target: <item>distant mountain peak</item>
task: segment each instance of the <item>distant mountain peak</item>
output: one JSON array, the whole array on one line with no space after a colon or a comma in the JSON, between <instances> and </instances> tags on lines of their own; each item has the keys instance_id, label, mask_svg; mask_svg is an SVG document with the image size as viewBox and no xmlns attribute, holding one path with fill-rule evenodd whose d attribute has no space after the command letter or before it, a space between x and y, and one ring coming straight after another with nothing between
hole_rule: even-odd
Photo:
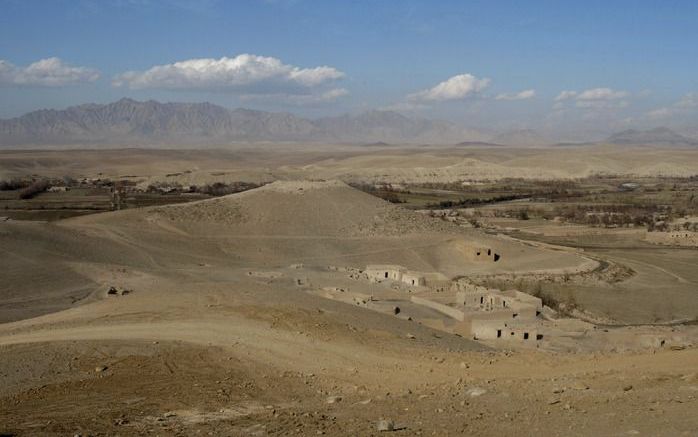
<instances>
[{"instance_id":1,"label":"distant mountain peak","mask_svg":"<svg viewBox=\"0 0 698 437\"><path fill-rule=\"evenodd\" d=\"M645 130L633 129L628 129L614 134L609 137L606 142L619 145L657 145L680 146L694 146L698 145L698 140L693 139L682 135L665 126L661 126Z\"/></svg>"}]
</instances>

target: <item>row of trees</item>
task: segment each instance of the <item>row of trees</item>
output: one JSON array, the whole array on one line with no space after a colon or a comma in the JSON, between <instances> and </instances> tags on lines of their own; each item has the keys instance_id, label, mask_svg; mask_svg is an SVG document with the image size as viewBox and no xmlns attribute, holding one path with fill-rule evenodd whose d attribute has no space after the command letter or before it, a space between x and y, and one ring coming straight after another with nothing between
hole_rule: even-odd
<instances>
[{"instance_id":1,"label":"row of trees","mask_svg":"<svg viewBox=\"0 0 698 437\"><path fill-rule=\"evenodd\" d=\"M181 183L155 183L148 186L146 191L150 193L161 193L165 192L172 193L180 193L185 192L205 194L216 197L241 192L260 187L261 184L250 182L237 181L228 183L218 182L198 186L192 185L185 188Z\"/></svg>"},{"instance_id":2,"label":"row of trees","mask_svg":"<svg viewBox=\"0 0 698 437\"><path fill-rule=\"evenodd\" d=\"M0 180L0 191L12 191L17 190L28 187L33 181L29 179L23 179L15 178L8 180Z\"/></svg>"},{"instance_id":3,"label":"row of trees","mask_svg":"<svg viewBox=\"0 0 698 437\"><path fill-rule=\"evenodd\" d=\"M430 209L442 209L461 208L465 208L484 205L501 202L523 199L531 197L531 193L525 193L523 194L510 194L497 196L478 198L465 198L457 200L449 200L428 204L425 206Z\"/></svg>"},{"instance_id":4,"label":"row of trees","mask_svg":"<svg viewBox=\"0 0 698 437\"><path fill-rule=\"evenodd\" d=\"M387 201L391 203L407 203L399 197L397 193L401 192L409 195L409 191L398 191L388 186L377 188L375 185L366 183L350 183L349 185L357 189L375 196Z\"/></svg>"},{"instance_id":5,"label":"row of trees","mask_svg":"<svg viewBox=\"0 0 698 437\"><path fill-rule=\"evenodd\" d=\"M45 191L50 187L49 181L45 179L40 179L42 180L37 180L31 183L27 186L23 188L19 191L18 195L20 199L30 199L36 196L36 195Z\"/></svg>"},{"instance_id":6,"label":"row of trees","mask_svg":"<svg viewBox=\"0 0 698 437\"><path fill-rule=\"evenodd\" d=\"M15 178L13 179L0 181L0 191L18 191L18 198L24 200L33 198L38 194L47 190L51 186L51 182L47 179L25 179Z\"/></svg>"}]
</instances>

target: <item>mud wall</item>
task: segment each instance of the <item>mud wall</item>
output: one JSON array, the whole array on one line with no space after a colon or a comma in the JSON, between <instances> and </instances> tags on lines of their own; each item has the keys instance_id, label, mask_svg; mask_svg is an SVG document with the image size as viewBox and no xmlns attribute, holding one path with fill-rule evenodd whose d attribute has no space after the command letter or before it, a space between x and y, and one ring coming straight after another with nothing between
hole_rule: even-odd
<instances>
[{"instance_id":1,"label":"mud wall","mask_svg":"<svg viewBox=\"0 0 698 437\"><path fill-rule=\"evenodd\" d=\"M416 296L412 296L411 299L412 302L435 310L452 318L459 321L464 321L465 316L463 311L449 306L444 304L439 303L423 298Z\"/></svg>"}]
</instances>

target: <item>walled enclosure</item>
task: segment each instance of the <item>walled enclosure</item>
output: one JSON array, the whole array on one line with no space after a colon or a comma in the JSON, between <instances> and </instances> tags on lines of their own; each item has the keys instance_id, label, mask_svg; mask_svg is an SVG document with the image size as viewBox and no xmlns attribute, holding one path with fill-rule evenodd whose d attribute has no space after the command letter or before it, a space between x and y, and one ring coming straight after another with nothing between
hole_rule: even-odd
<instances>
[{"instance_id":1,"label":"walled enclosure","mask_svg":"<svg viewBox=\"0 0 698 437\"><path fill-rule=\"evenodd\" d=\"M543 309L543 305L541 299L516 290L501 291L480 286L471 283L465 279L460 279L452 283L450 290L453 294L449 303L447 296L443 296L438 293L434 293L430 296L414 296L410 299L415 303L423 305L438 311L457 321L453 326L454 332L463 335L471 336L475 339L504 340L513 340L518 341L537 340L543 337L538 333L538 317Z\"/></svg>"}]
</instances>

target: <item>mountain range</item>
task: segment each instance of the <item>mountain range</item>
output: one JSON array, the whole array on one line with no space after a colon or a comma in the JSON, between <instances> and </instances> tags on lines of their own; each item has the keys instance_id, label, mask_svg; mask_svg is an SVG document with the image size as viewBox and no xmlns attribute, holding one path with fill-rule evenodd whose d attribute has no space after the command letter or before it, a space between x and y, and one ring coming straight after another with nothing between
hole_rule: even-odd
<instances>
[{"instance_id":1,"label":"mountain range","mask_svg":"<svg viewBox=\"0 0 698 437\"><path fill-rule=\"evenodd\" d=\"M272 141L293 141L362 143L371 142L402 143L455 143L464 139L479 140L483 138L482 134L458 126L450 122L407 117L396 112L375 110L353 115L348 114L311 120L291 114L240 109L231 110L208 103L160 103L152 100L143 102L127 99L122 99L116 102L102 105L90 104L71 107L64 110L38 110L13 119L0 120L0 146L81 144L100 145L156 145L160 144L221 145L237 142Z\"/></svg>"},{"instance_id":2,"label":"mountain range","mask_svg":"<svg viewBox=\"0 0 698 437\"><path fill-rule=\"evenodd\" d=\"M471 147L491 145L520 146L542 146L552 144L553 140L530 129L511 130L496 134L488 134L463 127L448 121L409 117L394 111L374 110L361 113L310 119L283 112L267 112L240 108L231 110L209 103L161 103L153 100L139 101L125 98L109 104L85 104L61 110L37 110L16 118L0 120L0 146L15 147L82 145L91 147L130 146L221 146L228 144L250 142L314 142L380 145L399 144L452 144ZM628 130L611 135L601 144L693 147L698 146L698 140L684 136L665 127L646 130ZM594 142L565 144L580 146L598 144Z\"/></svg>"},{"instance_id":3,"label":"mountain range","mask_svg":"<svg viewBox=\"0 0 698 437\"><path fill-rule=\"evenodd\" d=\"M631 129L616 133L607 138L607 143L619 145L648 145L671 146L698 146L698 140L684 136L666 127L659 127L654 129L644 130L639 130Z\"/></svg>"}]
</instances>

